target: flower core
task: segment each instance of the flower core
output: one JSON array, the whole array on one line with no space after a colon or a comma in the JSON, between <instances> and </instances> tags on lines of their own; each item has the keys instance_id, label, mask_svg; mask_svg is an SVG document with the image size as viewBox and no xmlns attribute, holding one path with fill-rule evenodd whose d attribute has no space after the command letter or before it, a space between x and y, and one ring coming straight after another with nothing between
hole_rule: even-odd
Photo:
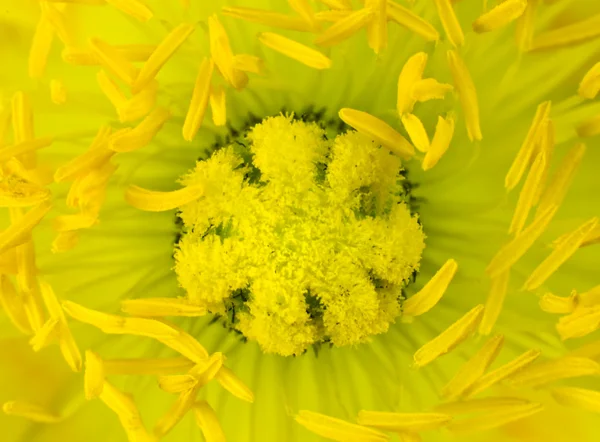
<instances>
[{"instance_id":1,"label":"flower core","mask_svg":"<svg viewBox=\"0 0 600 442\"><path fill-rule=\"evenodd\" d=\"M223 318L229 327L242 333L247 339L257 341L264 352L285 355L299 355L311 346L329 342L339 347L367 341L371 335L383 333L401 312L402 290L418 267L424 247L424 236L417 217L410 213L410 199L400 159L364 135L351 131L330 139L318 124L281 115L265 119L232 144L215 151L209 159L197 163L195 169L180 179L183 186L203 188L203 197L181 207L180 215L184 231L175 249L176 273L191 302L205 306L210 312Z\"/></svg>"}]
</instances>

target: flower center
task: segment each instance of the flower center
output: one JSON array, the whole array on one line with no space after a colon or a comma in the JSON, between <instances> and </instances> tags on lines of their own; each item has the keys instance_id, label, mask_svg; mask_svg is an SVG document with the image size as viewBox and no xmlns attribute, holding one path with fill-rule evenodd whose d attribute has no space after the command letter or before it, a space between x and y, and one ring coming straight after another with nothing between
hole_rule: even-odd
<instances>
[{"instance_id":1,"label":"flower center","mask_svg":"<svg viewBox=\"0 0 600 442\"><path fill-rule=\"evenodd\" d=\"M207 160L197 162L196 167L180 179L184 186L202 186L204 197L181 207L182 234L175 248L176 273L190 300L223 319L230 328L257 342L265 352L286 355L299 355L310 347L328 342L339 347L367 341L371 335L383 333L401 312L402 291L419 265L424 245L424 235L417 218L410 210L411 195L400 159L365 136L353 131L333 136L316 123L282 115L265 119L231 144L216 150Z\"/></svg>"}]
</instances>

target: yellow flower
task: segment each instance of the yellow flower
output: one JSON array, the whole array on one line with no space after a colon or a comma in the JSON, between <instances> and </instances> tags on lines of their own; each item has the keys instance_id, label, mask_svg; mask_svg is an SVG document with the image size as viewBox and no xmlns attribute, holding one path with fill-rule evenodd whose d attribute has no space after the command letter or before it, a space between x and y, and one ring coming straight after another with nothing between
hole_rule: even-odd
<instances>
[{"instance_id":1,"label":"yellow flower","mask_svg":"<svg viewBox=\"0 0 600 442\"><path fill-rule=\"evenodd\" d=\"M600 240L598 160L600 66L597 62L600 10L595 1L541 0L396 2L392 0L259 0L242 2L182 0L5 0L0 10L0 201L5 213L0 239L0 423L5 441L181 440L242 441L596 440L600 397L600 291L597 266Z\"/></svg>"}]
</instances>

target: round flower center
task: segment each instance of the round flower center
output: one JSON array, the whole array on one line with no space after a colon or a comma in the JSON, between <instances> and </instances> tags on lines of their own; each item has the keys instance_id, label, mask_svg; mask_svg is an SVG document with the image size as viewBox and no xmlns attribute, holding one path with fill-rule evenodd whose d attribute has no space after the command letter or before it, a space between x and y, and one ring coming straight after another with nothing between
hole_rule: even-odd
<instances>
[{"instance_id":1,"label":"round flower center","mask_svg":"<svg viewBox=\"0 0 600 442\"><path fill-rule=\"evenodd\" d=\"M339 347L364 342L372 335L385 332L401 311L402 290L418 267L424 247L424 235L416 216L411 215L410 200L400 159L365 136L353 131L331 138L318 124L294 120L292 116L279 116L266 119L251 128L243 138L214 152L210 158L197 163L195 169L180 179L183 185L204 187L204 197L181 208L182 234L175 249L176 271L179 281L192 302L205 306L210 312L223 318L231 328L240 332L248 339L257 341L263 351L288 355L301 354L310 346L329 342Z\"/></svg>"}]
</instances>

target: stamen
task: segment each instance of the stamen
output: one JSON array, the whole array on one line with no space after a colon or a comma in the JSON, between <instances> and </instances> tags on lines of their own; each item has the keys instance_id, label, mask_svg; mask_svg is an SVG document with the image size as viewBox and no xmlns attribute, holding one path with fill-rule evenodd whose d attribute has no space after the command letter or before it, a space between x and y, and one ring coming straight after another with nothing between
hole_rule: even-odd
<instances>
[{"instance_id":1,"label":"stamen","mask_svg":"<svg viewBox=\"0 0 600 442\"><path fill-rule=\"evenodd\" d=\"M63 309L73 318L81 322L89 324L98 328L108 334L127 334L154 338L160 340L178 338L179 334L178 331L163 323L152 319L138 318L130 318L113 315L89 309L69 301L62 301Z\"/></svg>"},{"instance_id":2,"label":"stamen","mask_svg":"<svg viewBox=\"0 0 600 442\"><path fill-rule=\"evenodd\" d=\"M238 54L234 55L233 68L241 71L254 73L259 75L263 75L265 71L264 63L262 59L258 57L246 54Z\"/></svg>"},{"instance_id":3,"label":"stamen","mask_svg":"<svg viewBox=\"0 0 600 442\"><path fill-rule=\"evenodd\" d=\"M54 139L50 137L44 137L21 142L12 146L8 146L0 149L0 162L3 162L15 157L18 157L33 153L40 149L53 145ZM27 161L23 160L26 165Z\"/></svg>"},{"instance_id":4,"label":"stamen","mask_svg":"<svg viewBox=\"0 0 600 442\"><path fill-rule=\"evenodd\" d=\"M464 35L461 27L450 0L435 0L437 11L444 29L449 40L453 46L458 47L464 45Z\"/></svg>"},{"instance_id":5,"label":"stamen","mask_svg":"<svg viewBox=\"0 0 600 442\"><path fill-rule=\"evenodd\" d=\"M436 429L446 425L452 419L449 415L438 413L399 413L387 412L367 411L361 410L358 415L357 421L359 424L387 431L413 431L417 432L422 431Z\"/></svg>"},{"instance_id":6,"label":"stamen","mask_svg":"<svg viewBox=\"0 0 600 442\"><path fill-rule=\"evenodd\" d=\"M419 151L424 152L428 151L430 147L430 141L427 133L421 121L418 117L413 114L404 114L401 118L403 124L413 144Z\"/></svg>"},{"instance_id":7,"label":"stamen","mask_svg":"<svg viewBox=\"0 0 600 442\"><path fill-rule=\"evenodd\" d=\"M208 20L210 45L210 51L212 58L220 73L231 86L238 90L243 89L248 82L248 76L243 72L234 68L234 56L230 44L229 39L224 27L218 19L217 15L213 14Z\"/></svg>"},{"instance_id":8,"label":"stamen","mask_svg":"<svg viewBox=\"0 0 600 442\"><path fill-rule=\"evenodd\" d=\"M190 375L172 375L168 376L161 376L158 380L160 388L164 391L168 393L181 393L185 391L195 387L198 382L196 378Z\"/></svg>"},{"instance_id":9,"label":"stamen","mask_svg":"<svg viewBox=\"0 0 600 442\"><path fill-rule=\"evenodd\" d=\"M0 274L0 304L15 327L25 334L32 334L32 329L28 320L23 301L17 293L13 285L7 275L3 274Z\"/></svg>"},{"instance_id":10,"label":"stamen","mask_svg":"<svg viewBox=\"0 0 600 442\"><path fill-rule=\"evenodd\" d=\"M35 422L44 423L56 423L62 421L61 417L49 411L38 405L22 401L12 401L4 403L2 409L6 415L22 417Z\"/></svg>"},{"instance_id":11,"label":"stamen","mask_svg":"<svg viewBox=\"0 0 600 442\"><path fill-rule=\"evenodd\" d=\"M134 299L122 301L122 311L131 315L146 317L184 316L204 316L207 312L206 308L198 305L191 304L187 298L147 298L145 299Z\"/></svg>"},{"instance_id":12,"label":"stamen","mask_svg":"<svg viewBox=\"0 0 600 442\"><path fill-rule=\"evenodd\" d=\"M29 344L31 345L34 352L37 352L53 343L57 339L58 331L59 320L56 318L51 318L46 321L41 328L36 331L34 336L30 339Z\"/></svg>"},{"instance_id":13,"label":"stamen","mask_svg":"<svg viewBox=\"0 0 600 442\"><path fill-rule=\"evenodd\" d=\"M61 105L66 103L67 99L67 91L65 86L63 82L54 78L50 83L51 100L54 104Z\"/></svg>"},{"instance_id":14,"label":"stamen","mask_svg":"<svg viewBox=\"0 0 600 442\"><path fill-rule=\"evenodd\" d=\"M97 135L97 140L101 138L98 142L99 146L92 147L87 151L80 155L74 158L66 164L58 168L55 173L54 178L56 182L61 182L74 179L80 175L102 166L111 158L114 156L115 152L102 146L106 143L107 132L103 127Z\"/></svg>"},{"instance_id":15,"label":"stamen","mask_svg":"<svg viewBox=\"0 0 600 442\"><path fill-rule=\"evenodd\" d=\"M527 0L507 0L499 4L489 11L483 14L473 22L473 30L478 33L489 32L503 27L522 16L527 6Z\"/></svg>"},{"instance_id":16,"label":"stamen","mask_svg":"<svg viewBox=\"0 0 600 442\"><path fill-rule=\"evenodd\" d=\"M350 0L320 0L320 1L331 9L346 10L352 9L352 4L351 6Z\"/></svg>"},{"instance_id":17,"label":"stamen","mask_svg":"<svg viewBox=\"0 0 600 442\"><path fill-rule=\"evenodd\" d=\"M54 29L45 15L46 14L42 14L35 31L29 55L29 76L32 78L41 78L44 74L54 38Z\"/></svg>"},{"instance_id":18,"label":"stamen","mask_svg":"<svg viewBox=\"0 0 600 442\"><path fill-rule=\"evenodd\" d=\"M252 22L282 29L296 30L297 31L308 32L312 31L312 26L303 19L298 17L294 17L270 11L251 8L237 7L223 7L222 12L224 15Z\"/></svg>"},{"instance_id":19,"label":"stamen","mask_svg":"<svg viewBox=\"0 0 600 442\"><path fill-rule=\"evenodd\" d=\"M524 255L545 230L547 226L553 217L557 210L557 206L550 206L537 216L531 224L498 251L486 269L486 273L493 278L506 271Z\"/></svg>"},{"instance_id":20,"label":"stamen","mask_svg":"<svg viewBox=\"0 0 600 442\"><path fill-rule=\"evenodd\" d=\"M529 403L522 405L514 405L507 409L476 417L465 419L458 421L454 421L448 425L448 430L455 434L465 434L485 431L497 428L512 422L526 418L540 412L544 409L543 405L539 403Z\"/></svg>"},{"instance_id":21,"label":"stamen","mask_svg":"<svg viewBox=\"0 0 600 442\"><path fill-rule=\"evenodd\" d=\"M136 208L144 211L157 212L167 211L175 209L202 197L205 189L201 186L190 186L177 190L168 192L152 191L131 184L127 189L125 195L125 200L131 205Z\"/></svg>"},{"instance_id":22,"label":"stamen","mask_svg":"<svg viewBox=\"0 0 600 442\"><path fill-rule=\"evenodd\" d=\"M523 187L520 193L519 198L514 213L509 230L509 234L520 234L525 224L532 206L535 195L539 190L544 170L546 170L546 155L544 151L541 151L537 156L530 171Z\"/></svg>"},{"instance_id":23,"label":"stamen","mask_svg":"<svg viewBox=\"0 0 600 442\"><path fill-rule=\"evenodd\" d=\"M315 14L311 6L307 0L288 0L288 3L292 9L302 17L310 26L313 31L317 32L321 29L320 25L316 19Z\"/></svg>"},{"instance_id":24,"label":"stamen","mask_svg":"<svg viewBox=\"0 0 600 442\"><path fill-rule=\"evenodd\" d=\"M344 18L342 18L318 35L314 42L316 45L325 46L333 46L345 40L367 25L371 20L374 14L373 10L369 8L363 8L353 12Z\"/></svg>"},{"instance_id":25,"label":"stamen","mask_svg":"<svg viewBox=\"0 0 600 442\"><path fill-rule=\"evenodd\" d=\"M593 306L595 307L584 308L584 307L576 309L574 313L560 318L556 327L557 330L562 340L586 336L600 328L600 306Z\"/></svg>"},{"instance_id":26,"label":"stamen","mask_svg":"<svg viewBox=\"0 0 600 442\"><path fill-rule=\"evenodd\" d=\"M384 442L390 440L387 435L376 430L347 422L343 420L306 410L300 410L295 419L298 423L317 435L336 441L342 442L350 440L359 440L362 442Z\"/></svg>"},{"instance_id":27,"label":"stamen","mask_svg":"<svg viewBox=\"0 0 600 442\"><path fill-rule=\"evenodd\" d=\"M440 83L436 80L432 78L418 80L412 87L411 94L413 99L419 102L425 102L434 99L444 99L446 93L453 89L452 85Z\"/></svg>"},{"instance_id":28,"label":"stamen","mask_svg":"<svg viewBox=\"0 0 600 442\"><path fill-rule=\"evenodd\" d=\"M536 113L527 135L520 149L505 178L505 186L508 190L512 190L518 183L521 179L535 151L535 146L542 135L542 123L548 119L551 107L551 101L545 101L537 107Z\"/></svg>"},{"instance_id":29,"label":"stamen","mask_svg":"<svg viewBox=\"0 0 600 442\"><path fill-rule=\"evenodd\" d=\"M482 139L480 124L479 108L477 94L475 87L470 74L465 64L456 51L449 50L447 54L448 60L454 83L455 88L458 94L465 118L468 135L471 141L476 140L478 141ZM449 2L449 0L436 0L443 1Z\"/></svg>"},{"instance_id":30,"label":"stamen","mask_svg":"<svg viewBox=\"0 0 600 442\"><path fill-rule=\"evenodd\" d=\"M528 401L520 398L508 397L487 397L485 398L445 403L435 406L435 410L441 413L445 413L453 416L457 415L474 413L502 411L515 406L528 404Z\"/></svg>"},{"instance_id":31,"label":"stamen","mask_svg":"<svg viewBox=\"0 0 600 442\"><path fill-rule=\"evenodd\" d=\"M548 313L564 314L568 314L572 313L575 309L579 302L579 297L575 291L569 297L563 297L557 296L551 293L546 293L541 297L539 302L540 308L544 311Z\"/></svg>"},{"instance_id":32,"label":"stamen","mask_svg":"<svg viewBox=\"0 0 600 442\"><path fill-rule=\"evenodd\" d=\"M52 207L50 203L43 203L30 210L17 222L13 222L4 231L0 232L0 254L11 248L25 243L29 241L32 230L37 226Z\"/></svg>"},{"instance_id":33,"label":"stamen","mask_svg":"<svg viewBox=\"0 0 600 442\"><path fill-rule=\"evenodd\" d=\"M455 260L449 259L424 286L420 291L402 303L402 307L403 315L412 316L418 316L428 311L436 305L443 295L457 270L458 266Z\"/></svg>"},{"instance_id":34,"label":"stamen","mask_svg":"<svg viewBox=\"0 0 600 442\"><path fill-rule=\"evenodd\" d=\"M459 397L481 377L496 358L502 347L505 338L501 335L496 335L488 340L477 353L466 362L449 382L442 389L442 396L448 399L454 399Z\"/></svg>"},{"instance_id":35,"label":"stamen","mask_svg":"<svg viewBox=\"0 0 600 442\"><path fill-rule=\"evenodd\" d=\"M52 253L60 253L65 252L74 248L77 244L79 240L79 233L76 231L67 231L65 232L60 232L55 238L52 243L51 248Z\"/></svg>"},{"instance_id":36,"label":"stamen","mask_svg":"<svg viewBox=\"0 0 600 442\"><path fill-rule=\"evenodd\" d=\"M175 402L167 412L167 413L160 418L154 428L154 435L159 438L164 436L173 429L175 425L179 422L192 407L197 398L198 388L195 386L179 394L179 395Z\"/></svg>"},{"instance_id":37,"label":"stamen","mask_svg":"<svg viewBox=\"0 0 600 442\"><path fill-rule=\"evenodd\" d=\"M528 1L525 11L517 21L516 30L516 40L519 50L523 52L530 50L534 32L535 16L538 5L538 1Z\"/></svg>"},{"instance_id":38,"label":"stamen","mask_svg":"<svg viewBox=\"0 0 600 442\"><path fill-rule=\"evenodd\" d=\"M387 1L387 18L393 21L422 37L427 41L439 41L439 33L429 22L415 14L410 10L406 8L394 1Z\"/></svg>"},{"instance_id":39,"label":"stamen","mask_svg":"<svg viewBox=\"0 0 600 442\"><path fill-rule=\"evenodd\" d=\"M599 219L594 217L575 230L565 241L555 248L552 252L533 272L524 284L524 289L530 291L534 290L539 287L566 261L573 255L581 245L590 232L598 225Z\"/></svg>"},{"instance_id":40,"label":"stamen","mask_svg":"<svg viewBox=\"0 0 600 442\"><path fill-rule=\"evenodd\" d=\"M600 134L600 114L584 121L577 126L576 129L578 136L583 138L596 136L596 135Z\"/></svg>"},{"instance_id":41,"label":"stamen","mask_svg":"<svg viewBox=\"0 0 600 442\"><path fill-rule=\"evenodd\" d=\"M531 49L532 51L539 50L555 49L561 47L580 43L600 36L600 13L587 19L556 29L544 32L534 38Z\"/></svg>"},{"instance_id":42,"label":"stamen","mask_svg":"<svg viewBox=\"0 0 600 442\"><path fill-rule=\"evenodd\" d=\"M195 30L195 25L183 23L173 29L156 48L152 54L141 69L133 85L132 90L135 93L139 92L151 82L166 63L184 42Z\"/></svg>"},{"instance_id":43,"label":"stamen","mask_svg":"<svg viewBox=\"0 0 600 442\"><path fill-rule=\"evenodd\" d=\"M137 150L147 146L158 133L171 116L170 112L162 107L158 107L143 120L134 129L126 129L117 132L110 137L109 148L116 152L129 152Z\"/></svg>"},{"instance_id":44,"label":"stamen","mask_svg":"<svg viewBox=\"0 0 600 442\"><path fill-rule=\"evenodd\" d=\"M210 85L214 68L214 63L212 59L204 58L201 63L195 84L190 104L183 126L183 138L187 141L192 141L202 124L209 100L210 92Z\"/></svg>"},{"instance_id":45,"label":"stamen","mask_svg":"<svg viewBox=\"0 0 600 442\"><path fill-rule=\"evenodd\" d=\"M483 376L470 387L465 393L467 397L473 396L488 389L494 385L515 374L526 367L538 358L541 353L539 350L532 349L524 353L515 359L507 363L487 374Z\"/></svg>"},{"instance_id":46,"label":"stamen","mask_svg":"<svg viewBox=\"0 0 600 442\"><path fill-rule=\"evenodd\" d=\"M122 81L129 86L133 86L139 74L139 70L124 56L113 46L98 38L92 38L90 41L90 45L95 54L105 68Z\"/></svg>"},{"instance_id":47,"label":"stamen","mask_svg":"<svg viewBox=\"0 0 600 442\"><path fill-rule=\"evenodd\" d=\"M353 12L351 9L347 9L343 10L332 10L320 11L314 14L317 20L329 22L336 22L344 18L345 18Z\"/></svg>"},{"instance_id":48,"label":"stamen","mask_svg":"<svg viewBox=\"0 0 600 442\"><path fill-rule=\"evenodd\" d=\"M44 281L40 281L39 285L42 296L48 312L51 318L55 318L59 320L58 333L59 345L64 358L67 363L74 372L81 372L82 362L81 354L68 325L59 301L51 286Z\"/></svg>"},{"instance_id":49,"label":"stamen","mask_svg":"<svg viewBox=\"0 0 600 442\"><path fill-rule=\"evenodd\" d=\"M414 355L415 366L419 368L425 366L439 357L449 352L470 336L479 323L483 314L484 306L478 305L468 312L439 335L420 348Z\"/></svg>"},{"instance_id":50,"label":"stamen","mask_svg":"<svg viewBox=\"0 0 600 442\"><path fill-rule=\"evenodd\" d=\"M146 22L152 18L153 14L151 10L143 3L139 0L104 0L109 4L113 6L123 12L142 22Z\"/></svg>"},{"instance_id":51,"label":"stamen","mask_svg":"<svg viewBox=\"0 0 600 442\"><path fill-rule=\"evenodd\" d=\"M597 413L600 413L600 392L592 390L572 387L561 387L552 389L551 393L554 399L560 404L569 407L573 407L590 411Z\"/></svg>"},{"instance_id":52,"label":"stamen","mask_svg":"<svg viewBox=\"0 0 600 442\"><path fill-rule=\"evenodd\" d=\"M86 350L85 355L85 361L84 384L85 396L88 401L101 395L103 391L106 373L103 360L95 353L89 350Z\"/></svg>"},{"instance_id":53,"label":"stamen","mask_svg":"<svg viewBox=\"0 0 600 442\"><path fill-rule=\"evenodd\" d=\"M194 413L197 424L200 428L206 442L225 442L226 439L216 414L210 405L205 401L199 401L194 406Z\"/></svg>"},{"instance_id":54,"label":"stamen","mask_svg":"<svg viewBox=\"0 0 600 442\"><path fill-rule=\"evenodd\" d=\"M539 148L539 152L544 152L545 156L545 166L541 174L540 183L537 187L537 189L534 193L533 202L534 206L538 205L542 195L545 190L545 186L547 181L551 162L553 156L555 144L555 127L552 120L545 120L542 124L540 128L542 132L540 144Z\"/></svg>"},{"instance_id":55,"label":"stamen","mask_svg":"<svg viewBox=\"0 0 600 442\"><path fill-rule=\"evenodd\" d=\"M564 158L541 197L536 213L536 218L540 216L546 210L552 205L559 206L562 202L569 188L575 174L581 162L586 149L585 144L579 143L570 150Z\"/></svg>"},{"instance_id":56,"label":"stamen","mask_svg":"<svg viewBox=\"0 0 600 442\"><path fill-rule=\"evenodd\" d=\"M600 364L588 358L572 357L563 357L563 358L541 364L534 365L527 368L517 375L510 378L510 385L520 388L536 388L559 380L576 377L600 375Z\"/></svg>"},{"instance_id":57,"label":"stamen","mask_svg":"<svg viewBox=\"0 0 600 442\"><path fill-rule=\"evenodd\" d=\"M598 285L586 292L580 294L577 298L580 305L585 307L590 306L595 306L600 304L600 285Z\"/></svg>"},{"instance_id":58,"label":"stamen","mask_svg":"<svg viewBox=\"0 0 600 442\"><path fill-rule=\"evenodd\" d=\"M423 160L422 165L423 170L426 171L435 166L448 149L454 133L454 126L455 128L454 119L450 116L446 118L438 117L438 122L436 126L436 130L429 150L426 154Z\"/></svg>"},{"instance_id":59,"label":"stamen","mask_svg":"<svg viewBox=\"0 0 600 442\"><path fill-rule=\"evenodd\" d=\"M196 339L179 327L171 323L167 323L165 320L160 322L166 325L179 333L175 338L157 338L160 342L184 356L188 359L196 363L196 364L205 365L209 356L207 351Z\"/></svg>"},{"instance_id":60,"label":"stamen","mask_svg":"<svg viewBox=\"0 0 600 442\"><path fill-rule=\"evenodd\" d=\"M259 39L264 45L304 64L315 69L329 69L331 66L331 60L320 52L295 41L274 33L264 32L259 35Z\"/></svg>"},{"instance_id":61,"label":"stamen","mask_svg":"<svg viewBox=\"0 0 600 442\"><path fill-rule=\"evenodd\" d=\"M369 46L373 49L376 54L379 54L387 45L387 16L386 12L388 0L365 0L365 7L373 10L373 17L367 26L367 34Z\"/></svg>"},{"instance_id":62,"label":"stamen","mask_svg":"<svg viewBox=\"0 0 600 442\"><path fill-rule=\"evenodd\" d=\"M348 108L344 108L339 111L339 116L344 122L352 127L359 132L373 139L387 148L393 153L407 160L414 155L414 148L404 137L383 121L365 112L360 111Z\"/></svg>"},{"instance_id":63,"label":"stamen","mask_svg":"<svg viewBox=\"0 0 600 442\"><path fill-rule=\"evenodd\" d=\"M600 62L598 62L586 73L579 86L578 93L580 97L588 99L594 99L597 95L600 90Z\"/></svg>"},{"instance_id":64,"label":"stamen","mask_svg":"<svg viewBox=\"0 0 600 442\"><path fill-rule=\"evenodd\" d=\"M186 371L193 367L194 363L188 359L183 357L175 357L171 358L149 359L146 358L132 359L120 359L104 360L104 369L106 374L117 375L154 375L161 376L181 373L182 371Z\"/></svg>"},{"instance_id":65,"label":"stamen","mask_svg":"<svg viewBox=\"0 0 600 442\"><path fill-rule=\"evenodd\" d=\"M127 105L127 98L116 83L108 76L104 70L101 70L97 75L97 80L101 90L106 97L108 98L112 105L116 108L117 112L121 109Z\"/></svg>"},{"instance_id":66,"label":"stamen","mask_svg":"<svg viewBox=\"0 0 600 442\"><path fill-rule=\"evenodd\" d=\"M211 108L213 124L216 126L225 126L227 121L226 114L226 97L225 90L223 86L219 85L220 86L211 87L210 95L209 99Z\"/></svg>"},{"instance_id":67,"label":"stamen","mask_svg":"<svg viewBox=\"0 0 600 442\"><path fill-rule=\"evenodd\" d=\"M427 54L423 52L419 52L409 58L404 65L398 78L397 95L397 110L400 117L404 114L412 112L412 110L416 100L413 96L412 91L414 86L421 80L428 58Z\"/></svg>"},{"instance_id":68,"label":"stamen","mask_svg":"<svg viewBox=\"0 0 600 442\"><path fill-rule=\"evenodd\" d=\"M236 397L246 402L253 403L254 401L254 395L250 388L245 385L242 380L238 378L232 370L225 366L222 366L216 376L216 378L222 387Z\"/></svg>"}]
</instances>

